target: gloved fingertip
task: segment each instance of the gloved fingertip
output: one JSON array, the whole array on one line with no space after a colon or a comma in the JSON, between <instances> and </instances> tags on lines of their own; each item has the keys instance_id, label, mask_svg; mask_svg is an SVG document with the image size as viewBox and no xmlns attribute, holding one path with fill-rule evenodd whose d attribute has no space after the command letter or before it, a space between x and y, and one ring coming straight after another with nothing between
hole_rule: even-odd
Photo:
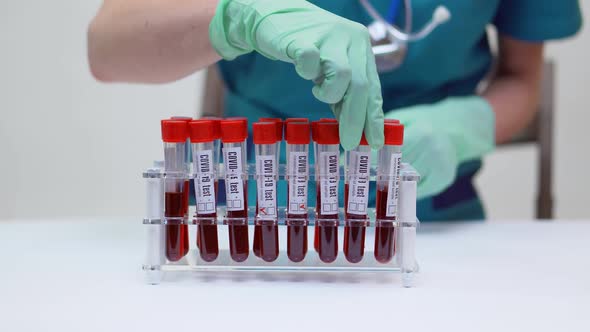
<instances>
[{"instance_id":1,"label":"gloved fingertip","mask_svg":"<svg viewBox=\"0 0 590 332\"><path fill-rule=\"evenodd\" d=\"M345 151L349 151L353 149L356 146L351 145L350 143L341 141L341 145L342 147Z\"/></svg>"},{"instance_id":2,"label":"gloved fingertip","mask_svg":"<svg viewBox=\"0 0 590 332\"><path fill-rule=\"evenodd\" d=\"M375 136L371 138L368 142L371 148L374 149L380 149L383 147L384 143L384 136L382 135L375 135Z\"/></svg>"},{"instance_id":3,"label":"gloved fingertip","mask_svg":"<svg viewBox=\"0 0 590 332\"><path fill-rule=\"evenodd\" d=\"M320 69L321 67L319 50L316 48L309 48L305 49L301 49L296 52L296 70L299 75L303 78L309 80L314 80L320 75L321 71Z\"/></svg>"},{"instance_id":4,"label":"gloved fingertip","mask_svg":"<svg viewBox=\"0 0 590 332\"><path fill-rule=\"evenodd\" d=\"M344 150L348 151L351 150L359 144L354 144L350 138L350 135L347 135L341 128L340 131L340 144Z\"/></svg>"},{"instance_id":5,"label":"gloved fingertip","mask_svg":"<svg viewBox=\"0 0 590 332\"><path fill-rule=\"evenodd\" d=\"M312 92L315 98L325 103L331 104L335 104L341 101L341 97L337 95L331 93L321 86L316 84L312 89Z\"/></svg>"},{"instance_id":6,"label":"gloved fingertip","mask_svg":"<svg viewBox=\"0 0 590 332\"><path fill-rule=\"evenodd\" d=\"M321 87L319 85L315 85L312 89L312 93L315 98L321 101Z\"/></svg>"}]
</instances>

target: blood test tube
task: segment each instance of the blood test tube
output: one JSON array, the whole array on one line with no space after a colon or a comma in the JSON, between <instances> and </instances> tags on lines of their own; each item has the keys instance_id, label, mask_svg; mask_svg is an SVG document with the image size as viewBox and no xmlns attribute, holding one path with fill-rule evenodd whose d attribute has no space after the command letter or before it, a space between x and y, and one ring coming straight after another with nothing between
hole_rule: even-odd
<instances>
[{"instance_id":1,"label":"blood test tube","mask_svg":"<svg viewBox=\"0 0 590 332\"><path fill-rule=\"evenodd\" d=\"M322 118L318 121L311 122L312 136L314 143L314 150L315 172L316 176L315 177L316 184L319 185L319 179L317 175L318 173L318 167L319 163L318 162L317 147L315 146L316 138L318 134L317 124L321 122L337 123L337 120L332 118ZM319 253L319 235L318 224L316 221L314 228L314 250ZM318 207L316 204L316 213ZM318 192L319 196L319 190Z\"/></svg>"},{"instance_id":2,"label":"blood test tube","mask_svg":"<svg viewBox=\"0 0 590 332\"><path fill-rule=\"evenodd\" d=\"M402 156L401 149L403 144L404 126L396 122L386 122L384 127L385 143L378 155L377 186L376 212L375 247L374 254L377 261L383 263L390 262L395 253L395 233L394 222L396 221L398 213L398 202L401 161Z\"/></svg>"},{"instance_id":3,"label":"blood test tube","mask_svg":"<svg viewBox=\"0 0 590 332\"><path fill-rule=\"evenodd\" d=\"M185 211L185 215L188 219L189 215L190 189L190 182L187 178L183 185L183 207ZM186 174L190 174L190 170L192 158L192 155L190 139L191 138L187 137L185 148ZM183 247L185 251L184 254L185 256L189 250L189 237L188 226L184 224L183 236L183 240L187 245ZM169 119L177 121L184 121L188 124L194 118L183 116L173 116Z\"/></svg>"},{"instance_id":4,"label":"blood test tube","mask_svg":"<svg viewBox=\"0 0 590 332\"><path fill-rule=\"evenodd\" d=\"M365 235L366 226L368 221L367 217L370 173L370 162L371 150L363 133L359 146L345 153L346 176L345 177L345 214L344 253L347 260L352 263L357 263L361 261L364 255Z\"/></svg>"},{"instance_id":5,"label":"blood test tube","mask_svg":"<svg viewBox=\"0 0 590 332\"><path fill-rule=\"evenodd\" d=\"M307 215L308 209L307 205L308 193L309 156L310 126L308 121L304 118L304 122L298 122L292 119L287 119L286 123L285 132L287 144L287 178L288 182L287 215L287 251L289 259L294 262L299 262L303 260L307 253Z\"/></svg>"},{"instance_id":6,"label":"blood test tube","mask_svg":"<svg viewBox=\"0 0 590 332\"><path fill-rule=\"evenodd\" d=\"M169 261L179 261L188 251L188 226L182 222L188 217L188 206L186 203L186 198L188 191L185 185L187 181L186 142L189 135L187 122L176 120L161 120L162 137L164 142L164 169L167 175L165 182L165 215L167 223L166 230L166 255Z\"/></svg>"},{"instance_id":7,"label":"blood test tube","mask_svg":"<svg viewBox=\"0 0 590 332\"><path fill-rule=\"evenodd\" d=\"M215 121L205 120L197 120L189 123L193 162L194 181L196 200L196 216L198 217L197 236L197 241L201 258L208 262L214 261L219 254L218 241L216 204L217 184L216 166L217 162L215 151L216 132Z\"/></svg>"},{"instance_id":8,"label":"blood test tube","mask_svg":"<svg viewBox=\"0 0 590 332\"><path fill-rule=\"evenodd\" d=\"M278 224L277 197L276 193L277 189L276 183L277 179L277 156L276 152L278 143L277 138L277 122L259 122L253 124L253 139L255 146L256 178L257 186L257 211L254 244L254 249L259 250L259 255L264 261L271 262L277 259L279 251L278 234Z\"/></svg>"},{"instance_id":9,"label":"blood test tube","mask_svg":"<svg viewBox=\"0 0 590 332\"><path fill-rule=\"evenodd\" d=\"M204 120L208 120L213 122L213 134L212 134L215 138L213 144L214 144L213 155L213 160L215 161L214 166L214 172L216 177L215 186L215 192L216 196L219 193L218 188L218 176L219 172L218 171L219 167L221 144L221 135L220 124L221 118L212 116L205 116L205 117L200 118ZM197 248L200 248L200 242L199 231L197 228Z\"/></svg>"},{"instance_id":10,"label":"blood test tube","mask_svg":"<svg viewBox=\"0 0 590 332\"><path fill-rule=\"evenodd\" d=\"M318 243L317 248L321 260L326 263L330 263L336 260L338 252L338 205L339 165L339 128L337 123L332 122L318 121L313 127L314 149L316 156L316 222L317 226L316 231Z\"/></svg>"},{"instance_id":11,"label":"blood test tube","mask_svg":"<svg viewBox=\"0 0 590 332\"><path fill-rule=\"evenodd\" d=\"M223 145L223 149L225 172L226 200L226 221L228 225L230 248L230 254L233 260L237 262L245 261L249 256L248 221L247 186L247 159L246 140L248 135L247 126L247 121L241 119L231 120L221 120L220 126Z\"/></svg>"},{"instance_id":12,"label":"blood test tube","mask_svg":"<svg viewBox=\"0 0 590 332\"><path fill-rule=\"evenodd\" d=\"M272 123L274 124L276 143L276 158L277 164L280 159L280 145L283 138L283 120L276 118L260 118L258 122ZM262 225L256 223L254 227L253 252L255 256L260 257L261 251L261 239ZM278 165L276 170L278 176Z\"/></svg>"}]
</instances>

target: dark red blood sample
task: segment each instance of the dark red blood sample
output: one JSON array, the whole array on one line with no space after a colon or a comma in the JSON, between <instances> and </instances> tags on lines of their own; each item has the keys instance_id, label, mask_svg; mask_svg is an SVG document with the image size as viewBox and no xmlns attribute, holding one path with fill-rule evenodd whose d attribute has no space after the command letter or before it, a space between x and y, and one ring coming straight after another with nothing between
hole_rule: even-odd
<instances>
[{"instance_id":1,"label":"dark red blood sample","mask_svg":"<svg viewBox=\"0 0 590 332\"><path fill-rule=\"evenodd\" d=\"M307 226L303 225L288 225L287 233L287 253L290 260L294 262L299 262L303 261L306 255L308 249L307 244Z\"/></svg>"},{"instance_id":2,"label":"dark red blood sample","mask_svg":"<svg viewBox=\"0 0 590 332\"><path fill-rule=\"evenodd\" d=\"M189 198L190 192L189 187L190 185L189 181L185 181L183 187L183 204L184 214L187 218L188 217L189 207ZM189 236L188 225L181 225L182 241L183 256L187 254L189 251Z\"/></svg>"},{"instance_id":3,"label":"dark red blood sample","mask_svg":"<svg viewBox=\"0 0 590 332\"><path fill-rule=\"evenodd\" d=\"M243 220L228 220L228 225L230 248L230 254L233 260L237 262L243 262L248 258L249 252L248 224L247 199L247 187L244 182L244 203L245 207L243 210L235 211L227 211L226 217L232 219L234 218Z\"/></svg>"},{"instance_id":4,"label":"dark red blood sample","mask_svg":"<svg viewBox=\"0 0 590 332\"><path fill-rule=\"evenodd\" d=\"M171 261L179 261L186 253L184 247L188 247L188 241L185 243L185 237L189 238L186 229L185 231L187 225L173 224L168 224L166 227L166 257ZM165 217L170 218L180 218L177 220L169 220L170 223L180 222L181 218L185 217L183 200L184 198L184 194L180 192L165 192Z\"/></svg>"},{"instance_id":5,"label":"dark red blood sample","mask_svg":"<svg viewBox=\"0 0 590 332\"><path fill-rule=\"evenodd\" d=\"M307 240L308 242L307 233L307 214L297 214L287 213L287 219L295 219L292 224L288 224L287 229L287 253L290 260L294 262L301 262L305 258L308 248ZM287 194L288 192L287 202L289 202L289 195L290 191L288 187Z\"/></svg>"},{"instance_id":6,"label":"dark red blood sample","mask_svg":"<svg viewBox=\"0 0 590 332\"><path fill-rule=\"evenodd\" d=\"M203 220L199 224L197 231L197 246L200 251L200 255L202 259L208 262L214 261L217 257L219 253L218 242L218 233L216 221L217 217L217 213L205 214L201 214L197 213L197 217L202 218L212 218L209 220ZM218 183L219 182L215 181L214 186L215 193L219 192L218 191ZM205 244L201 247L202 242Z\"/></svg>"},{"instance_id":7,"label":"dark red blood sample","mask_svg":"<svg viewBox=\"0 0 590 332\"><path fill-rule=\"evenodd\" d=\"M316 223L314 227L314 247L315 251L319 253L319 230L318 225L316 220Z\"/></svg>"},{"instance_id":8,"label":"dark red blood sample","mask_svg":"<svg viewBox=\"0 0 590 332\"><path fill-rule=\"evenodd\" d=\"M253 252L255 256L260 257L261 255L261 226L259 225L255 225L254 230L253 248Z\"/></svg>"},{"instance_id":9,"label":"dark red blood sample","mask_svg":"<svg viewBox=\"0 0 590 332\"><path fill-rule=\"evenodd\" d=\"M330 224L331 225L319 225L319 256L322 261L326 263L330 263L336 260L338 252L338 226Z\"/></svg>"},{"instance_id":10,"label":"dark red blood sample","mask_svg":"<svg viewBox=\"0 0 590 332\"><path fill-rule=\"evenodd\" d=\"M183 246L183 235L181 229L181 225L166 225L166 257L171 261L177 261L181 259L184 255Z\"/></svg>"},{"instance_id":11,"label":"dark red blood sample","mask_svg":"<svg viewBox=\"0 0 590 332\"><path fill-rule=\"evenodd\" d=\"M386 217L388 189L377 190L376 205L376 217L377 221L375 233L375 250L374 252L376 260L382 263L388 263L393 257L395 253L395 227L390 223L381 223L378 221L387 220L395 221L395 217Z\"/></svg>"},{"instance_id":12,"label":"dark red blood sample","mask_svg":"<svg viewBox=\"0 0 590 332\"><path fill-rule=\"evenodd\" d=\"M337 258L338 246L338 225L318 225L318 221L316 221L314 243L314 247L317 245L316 251L318 251L321 261L328 263L332 262ZM331 220L333 219L338 220L338 214L328 215L321 215L321 190L318 184L316 195L316 212L318 220Z\"/></svg>"},{"instance_id":13,"label":"dark red blood sample","mask_svg":"<svg viewBox=\"0 0 590 332\"><path fill-rule=\"evenodd\" d=\"M212 218L217 219L217 215L216 213L210 214L199 214L197 210L197 216L203 218ZM197 228L197 248L201 249L200 248L200 246L201 238L199 234L201 228ZM218 181L215 181L214 186L215 194L219 193L218 192ZM217 234L217 229L215 226L215 234ZM217 241L217 240L218 239L214 240ZM218 248L217 251L218 253Z\"/></svg>"},{"instance_id":14,"label":"dark red blood sample","mask_svg":"<svg viewBox=\"0 0 590 332\"><path fill-rule=\"evenodd\" d=\"M279 253L278 234L278 226L271 222L263 222L260 226L260 256L264 261L271 262L277 259Z\"/></svg>"},{"instance_id":15,"label":"dark red blood sample","mask_svg":"<svg viewBox=\"0 0 590 332\"><path fill-rule=\"evenodd\" d=\"M278 226L270 224L270 221L259 221L254 227L253 252L255 256L260 257L267 262L271 262L275 260L278 256ZM258 203L256 206L256 211L258 211Z\"/></svg>"},{"instance_id":16,"label":"dark red blood sample","mask_svg":"<svg viewBox=\"0 0 590 332\"><path fill-rule=\"evenodd\" d=\"M364 255L365 239L365 225L360 222L354 222L355 220L367 220L367 215L358 215L346 213L346 218L347 222L345 226L344 243L344 252L347 260L352 263L357 263L361 261ZM348 208L348 202L349 194L348 196L349 185L345 183L345 190L344 194L345 202L345 207ZM349 222L350 220L354 221Z\"/></svg>"},{"instance_id":17,"label":"dark red blood sample","mask_svg":"<svg viewBox=\"0 0 590 332\"><path fill-rule=\"evenodd\" d=\"M210 262L214 261L218 256L219 252L218 245L218 233L216 224L210 224L204 223L198 225L198 236L200 244L200 255L203 260Z\"/></svg>"},{"instance_id":18,"label":"dark red blood sample","mask_svg":"<svg viewBox=\"0 0 590 332\"><path fill-rule=\"evenodd\" d=\"M256 257L260 257L261 253L261 226L257 224L254 227L253 249L253 252ZM256 211L258 211L258 203L256 206Z\"/></svg>"},{"instance_id":19,"label":"dark red blood sample","mask_svg":"<svg viewBox=\"0 0 590 332\"><path fill-rule=\"evenodd\" d=\"M233 260L237 262L241 262L245 261L248 257L249 252L248 229L248 225L233 225L228 225L229 229L230 253Z\"/></svg>"},{"instance_id":20,"label":"dark red blood sample","mask_svg":"<svg viewBox=\"0 0 590 332\"><path fill-rule=\"evenodd\" d=\"M344 242L344 250L345 256L348 261L352 263L357 263L361 261L363 257L364 253L365 239L365 231L366 227L363 225L356 225L345 225Z\"/></svg>"}]
</instances>

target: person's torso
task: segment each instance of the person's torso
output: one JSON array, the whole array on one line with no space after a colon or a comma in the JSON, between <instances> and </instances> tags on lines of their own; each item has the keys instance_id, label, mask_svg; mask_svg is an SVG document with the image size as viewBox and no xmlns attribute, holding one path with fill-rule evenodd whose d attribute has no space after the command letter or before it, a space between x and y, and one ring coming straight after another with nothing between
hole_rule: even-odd
<instances>
[{"instance_id":1,"label":"person's torso","mask_svg":"<svg viewBox=\"0 0 590 332\"><path fill-rule=\"evenodd\" d=\"M440 26L425 39L410 44L405 60L401 66L394 71L380 74L384 103L384 111L415 104L435 102L449 96L464 95L473 93L477 85L488 71L491 61L491 56L487 41L486 26L493 20L500 0L474 0L452 1L415 0L411 1L413 9L413 30L416 31L430 20L436 7L443 4L451 11L452 19ZM254 52L242 56L233 61L221 61L220 68L228 89L227 116L244 115L254 120L259 117L274 116L283 118L292 117L306 117L313 119L331 116L329 106L315 99L311 92L313 82L299 78L292 64L279 61L272 61ZM368 26L372 21L369 16L357 0L312 0L311 2L328 11ZM371 2L385 17L392 0L372 0ZM395 24L404 27L404 13L403 6L396 15Z\"/></svg>"},{"instance_id":2,"label":"person's torso","mask_svg":"<svg viewBox=\"0 0 590 332\"><path fill-rule=\"evenodd\" d=\"M398 108L423 103L432 103L448 97L473 94L478 84L489 70L492 58L487 39L486 27L493 20L500 0L458 0L454 1L413 0L413 31L418 30L430 20L436 7L444 4L452 14L451 20L440 26L425 39L409 44L408 52L402 65L394 71L380 74L384 103L383 108L385 112ZM268 59L254 52L230 61L221 61L219 66L226 85L225 116L247 116L251 123L262 117L305 117L313 120L332 116L329 106L315 99L311 92L314 83L298 76L292 64ZM419 217L426 220L463 219L474 219L483 218L483 210L471 182L472 175L479 169L480 161L475 161L461 166L458 181L445 192L435 197L422 200L419 205ZM310 0L316 5L331 12L368 26L372 21L357 0ZM385 17L392 0L370 0L374 7ZM395 24L403 28L405 21L403 7L396 14Z\"/></svg>"}]
</instances>

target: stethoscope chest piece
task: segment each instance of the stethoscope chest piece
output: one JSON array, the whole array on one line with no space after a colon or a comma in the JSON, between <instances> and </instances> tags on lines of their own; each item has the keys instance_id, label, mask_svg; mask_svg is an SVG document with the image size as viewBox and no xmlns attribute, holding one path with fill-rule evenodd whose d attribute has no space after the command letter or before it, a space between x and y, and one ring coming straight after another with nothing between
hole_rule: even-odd
<instances>
[{"instance_id":1,"label":"stethoscope chest piece","mask_svg":"<svg viewBox=\"0 0 590 332\"><path fill-rule=\"evenodd\" d=\"M404 32L384 19L371 4L368 0L358 0L373 20L373 22L367 27L371 38L372 50L375 57L377 68L379 73L391 71L398 68L403 62L407 54L409 42L415 42L425 38L436 29L436 27L448 21L452 17L449 11L445 6L440 6L435 9L430 21L423 26L418 32L412 32L412 13L410 0L405 0L404 2L406 9L406 26Z\"/></svg>"},{"instance_id":2,"label":"stethoscope chest piece","mask_svg":"<svg viewBox=\"0 0 590 332\"><path fill-rule=\"evenodd\" d=\"M387 27L381 21L375 21L367 27L371 38L372 49L375 56L376 65L379 73L383 73L392 71L400 67L404 60L405 59L408 47L406 43L392 38L390 34L387 33Z\"/></svg>"}]
</instances>

